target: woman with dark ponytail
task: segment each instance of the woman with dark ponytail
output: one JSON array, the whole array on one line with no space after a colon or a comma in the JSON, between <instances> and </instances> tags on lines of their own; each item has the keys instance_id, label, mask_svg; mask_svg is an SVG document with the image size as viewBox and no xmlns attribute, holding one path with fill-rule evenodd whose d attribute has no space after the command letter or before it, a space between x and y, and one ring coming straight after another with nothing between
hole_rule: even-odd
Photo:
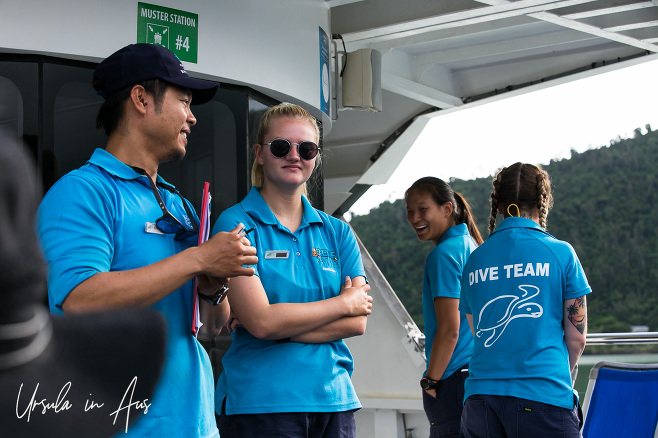
<instances>
[{"instance_id":1,"label":"woman with dark ponytail","mask_svg":"<svg viewBox=\"0 0 658 438\"><path fill-rule=\"evenodd\" d=\"M466 383L462 427L467 438L531 436L535 438L579 437L579 424L576 393L573 389L571 375L584 348L587 323L586 295L592 292L574 249L566 242L560 241L546 232L547 215L553 203L549 174L539 167L530 164L516 163L501 170L494 179L491 197L490 238L471 255L464 269L459 310L465 313L475 336L469 376ZM499 213L504 218L496 229L496 218Z\"/></svg>"},{"instance_id":2,"label":"woman with dark ponytail","mask_svg":"<svg viewBox=\"0 0 658 438\"><path fill-rule=\"evenodd\" d=\"M405 193L407 219L421 241L432 241L436 246L427 257L424 274L422 304L426 339L425 348L427 368L420 382L423 393L424 408L430 424L430 437L460 437L460 423L464 393L464 382L468 374L468 364L472 353L473 337L464 314L458 310L462 270L471 252L483 241L467 202L459 193L454 192L448 184L438 178L425 177L416 181Z\"/></svg>"}]
</instances>

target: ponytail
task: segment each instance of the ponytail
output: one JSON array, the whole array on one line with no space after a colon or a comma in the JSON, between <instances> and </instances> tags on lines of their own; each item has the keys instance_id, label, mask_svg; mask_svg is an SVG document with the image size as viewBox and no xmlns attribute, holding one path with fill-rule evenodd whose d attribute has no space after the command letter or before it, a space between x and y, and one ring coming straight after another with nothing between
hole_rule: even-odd
<instances>
[{"instance_id":1,"label":"ponytail","mask_svg":"<svg viewBox=\"0 0 658 438\"><path fill-rule=\"evenodd\" d=\"M475 219L472 213L469 203L465 199L461 193L457 192L453 192L455 200L458 205L458 211L456 211L458 218L456 218L456 224L465 223L468 229L471 236L477 244L478 246L483 243L483 239L475 222Z\"/></svg>"}]
</instances>

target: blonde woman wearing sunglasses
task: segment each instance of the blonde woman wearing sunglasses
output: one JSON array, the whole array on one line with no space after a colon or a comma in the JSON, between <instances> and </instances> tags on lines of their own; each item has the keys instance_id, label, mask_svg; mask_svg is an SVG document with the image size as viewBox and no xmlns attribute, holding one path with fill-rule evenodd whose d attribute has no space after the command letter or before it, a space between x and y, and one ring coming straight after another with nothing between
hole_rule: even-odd
<instances>
[{"instance_id":1,"label":"blonde woman wearing sunglasses","mask_svg":"<svg viewBox=\"0 0 658 438\"><path fill-rule=\"evenodd\" d=\"M282 104L270 108L261 119L252 172L252 189L243 201L221 213L213 232L233 230L240 223L251 232L246 236L257 249L258 261L255 275L247 281L240 277L231 279L228 297L233 316L228 325L233 341L223 360L223 370L218 383L215 398L221 437L356 437L353 411L361 407L351 381L353 367L352 356L342 339L363 334L366 328L366 317L371 313L372 301L355 237L347 224L312 207L305 195L305 186L320 159L319 134L316 120L298 105Z\"/></svg>"}]
</instances>

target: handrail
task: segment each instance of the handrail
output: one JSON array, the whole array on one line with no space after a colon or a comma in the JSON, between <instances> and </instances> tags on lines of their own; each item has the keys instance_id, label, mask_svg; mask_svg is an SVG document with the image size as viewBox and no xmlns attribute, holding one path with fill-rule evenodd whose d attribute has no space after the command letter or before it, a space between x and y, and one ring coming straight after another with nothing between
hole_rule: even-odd
<instances>
[{"instance_id":1,"label":"handrail","mask_svg":"<svg viewBox=\"0 0 658 438\"><path fill-rule=\"evenodd\" d=\"M658 332L624 332L622 333L589 333L586 335L587 343L586 341L587 346L604 345L623 345L646 344L658 344ZM425 337L421 332L415 341L423 348Z\"/></svg>"},{"instance_id":2,"label":"handrail","mask_svg":"<svg viewBox=\"0 0 658 438\"><path fill-rule=\"evenodd\" d=\"M627 333L590 333L586 335L588 346L597 345L620 345L643 344L658 344L658 332L629 332Z\"/></svg>"}]
</instances>

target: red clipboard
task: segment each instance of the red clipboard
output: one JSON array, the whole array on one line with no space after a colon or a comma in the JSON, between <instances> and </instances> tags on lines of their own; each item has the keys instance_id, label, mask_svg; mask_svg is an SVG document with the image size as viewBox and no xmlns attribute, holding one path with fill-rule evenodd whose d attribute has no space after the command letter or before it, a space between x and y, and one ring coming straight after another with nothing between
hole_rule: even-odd
<instances>
[{"instance_id":1,"label":"red clipboard","mask_svg":"<svg viewBox=\"0 0 658 438\"><path fill-rule=\"evenodd\" d=\"M211 200L211 196L209 190L209 182L205 182L202 197L202 206L200 218L199 235L198 244L200 245L208 240L210 232L210 216L211 212L210 208ZM193 303L192 334L196 337L202 324L200 320L198 289L198 281L195 277L193 297L194 301Z\"/></svg>"}]
</instances>

